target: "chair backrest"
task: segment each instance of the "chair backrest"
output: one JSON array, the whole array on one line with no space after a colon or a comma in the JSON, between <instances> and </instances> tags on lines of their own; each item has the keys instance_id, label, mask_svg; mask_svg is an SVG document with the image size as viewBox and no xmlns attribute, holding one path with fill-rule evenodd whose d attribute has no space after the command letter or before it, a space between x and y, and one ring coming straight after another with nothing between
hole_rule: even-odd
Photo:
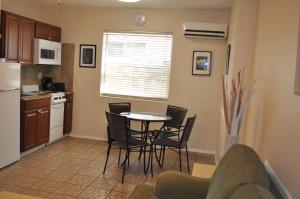
<instances>
[{"instance_id":1,"label":"chair backrest","mask_svg":"<svg viewBox=\"0 0 300 199\"><path fill-rule=\"evenodd\" d=\"M128 138L127 129L127 118L118 114L110 113L111 112L106 112L107 121L109 130L108 132L109 134L109 138L115 140L113 141L118 141L122 143L126 143Z\"/></svg>"},{"instance_id":2,"label":"chair backrest","mask_svg":"<svg viewBox=\"0 0 300 199\"><path fill-rule=\"evenodd\" d=\"M164 126L169 127L177 128L179 129L183 122L185 118L187 111L187 109L185 108L180 107L171 105L168 105L167 109L166 114L167 115L171 116L173 118L169 121L166 121L164 124Z\"/></svg>"},{"instance_id":3,"label":"chair backrest","mask_svg":"<svg viewBox=\"0 0 300 199\"><path fill-rule=\"evenodd\" d=\"M109 103L109 108L110 112L115 114L119 114L123 112L130 112L131 110L131 103L127 102L120 102L118 103Z\"/></svg>"},{"instance_id":4,"label":"chair backrest","mask_svg":"<svg viewBox=\"0 0 300 199\"><path fill-rule=\"evenodd\" d=\"M182 134L180 141L180 143L187 143L189 140L194 124L196 119L196 114L195 116L188 118Z\"/></svg>"},{"instance_id":5,"label":"chair backrest","mask_svg":"<svg viewBox=\"0 0 300 199\"><path fill-rule=\"evenodd\" d=\"M268 190L269 190L270 184L268 176L264 165L254 150L249 147L244 145L236 144L229 149L219 163L211 179L206 199L227 199L239 188L243 185L248 184L252 184L259 185Z\"/></svg>"}]
</instances>

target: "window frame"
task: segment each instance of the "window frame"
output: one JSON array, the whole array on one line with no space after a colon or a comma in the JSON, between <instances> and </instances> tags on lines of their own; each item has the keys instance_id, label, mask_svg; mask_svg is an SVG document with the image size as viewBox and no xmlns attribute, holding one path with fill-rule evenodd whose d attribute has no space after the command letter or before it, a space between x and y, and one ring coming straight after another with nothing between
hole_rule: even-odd
<instances>
[{"instance_id":1,"label":"window frame","mask_svg":"<svg viewBox=\"0 0 300 199\"><path fill-rule=\"evenodd\" d=\"M174 34L171 32L153 32L133 31L118 31L104 30L102 36L102 51L101 58L100 81L100 85L99 89L100 97L118 98L121 99L139 100L148 101L162 102L166 102L168 101L170 97L171 80L172 68L173 58L174 50L173 52L174 46ZM104 38L104 37L106 33L111 33L138 34L144 34L163 35L167 35L171 36L171 40L170 59L170 66L168 82L168 93L167 98L158 98L153 97L135 96L118 94L102 93L101 92L101 87L103 83L104 69L105 65L104 67L103 58L105 53Z\"/></svg>"}]
</instances>

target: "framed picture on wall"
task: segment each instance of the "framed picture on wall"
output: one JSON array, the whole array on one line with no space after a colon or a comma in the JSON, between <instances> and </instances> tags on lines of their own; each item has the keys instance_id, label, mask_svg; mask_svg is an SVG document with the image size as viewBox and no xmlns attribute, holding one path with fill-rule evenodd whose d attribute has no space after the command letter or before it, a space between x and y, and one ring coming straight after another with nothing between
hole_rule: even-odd
<instances>
[{"instance_id":1,"label":"framed picture on wall","mask_svg":"<svg viewBox=\"0 0 300 199\"><path fill-rule=\"evenodd\" d=\"M192 71L192 75L199 75L206 76L210 76L211 70L211 66L212 52L210 51L193 51L193 62Z\"/></svg>"},{"instance_id":2,"label":"framed picture on wall","mask_svg":"<svg viewBox=\"0 0 300 199\"><path fill-rule=\"evenodd\" d=\"M79 62L80 62L79 66L81 67L90 68L95 68L96 66L96 45L82 44L80 44L80 57Z\"/></svg>"}]
</instances>

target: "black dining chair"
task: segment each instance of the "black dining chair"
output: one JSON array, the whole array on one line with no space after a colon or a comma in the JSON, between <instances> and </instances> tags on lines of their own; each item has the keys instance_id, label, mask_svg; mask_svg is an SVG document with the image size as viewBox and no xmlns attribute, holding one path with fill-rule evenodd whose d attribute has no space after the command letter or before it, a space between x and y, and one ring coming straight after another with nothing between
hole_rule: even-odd
<instances>
[{"instance_id":1,"label":"black dining chair","mask_svg":"<svg viewBox=\"0 0 300 199\"><path fill-rule=\"evenodd\" d=\"M109 107L109 111L112 113L117 114L119 114L123 112L130 112L131 110L131 103L129 102L119 102L115 103L108 103ZM107 131L108 143L111 143L113 141L111 137L109 135L109 128L107 125ZM121 147L119 150L118 162L118 166L120 164L121 152ZM130 122L128 122L129 127L130 129ZM129 162L128 163L129 165Z\"/></svg>"},{"instance_id":2,"label":"black dining chair","mask_svg":"<svg viewBox=\"0 0 300 199\"><path fill-rule=\"evenodd\" d=\"M182 107L172 105L168 105L167 107L166 114L167 115L171 116L172 118L171 120L164 122L164 123L160 129L161 130L157 130L153 131L152 135L157 139L159 137L173 137L173 139L177 139L178 142L180 138L180 133L183 127L182 124L185 118L187 111L187 109ZM159 151L159 156L156 149L155 147L155 156L157 161L159 162L161 161L162 151L163 148L161 146L161 149Z\"/></svg>"},{"instance_id":3,"label":"black dining chair","mask_svg":"<svg viewBox=\"0 0 300 199\"><path fill-rule=\"evenodd\" d=\"M170 105L169 104L166 111L166 115L168 115L172 117L172 119L165 122L164 123L158 132L157 129L154 134L155 137L161 136L159 137L168 137L177 136L179 141L180 134L179 134L181 129L183 128L182 124L185 118L187 111L187 109L182 107Z\"/></svg>"},{"instance_id":4,"label":"black dining chair","mask_svg":"<svg viewBox=\"0 0 300 199\"><path fill-rule=\"evenodd\" d=\"M109 109L111 113L119 114L123 112L130 112L131 110L131 103L129 102L120 102L116 103L109 103L108 106L109 104Z\"/></svg>"},{"instance_id":5,"label":"black dining chair","mask_svg":"<svg viewBox=\"0 0 300 199\"><path fill-rule=\"evenodd\" d=\"M184 147L186 150L186 156L187 160L188 172L190 172L189 164L188 147L188 143L194 124L196 119L196 115L193 117L188 118L186 124L183 129L182 132L181 138L178 140L171 139L170 137L159 137L153 140L152 145L152 149L154 145L154 151L157 145L162 147L162 157L158 162L159 166L162 167L164 163L165 153L166 146L167 147L173 149L178 150L179 156L180 171L182 171L181 160L181 151ZM153 170L152 166L153 160L153 155L151 155L151 172L153 176Z\"/></svg>"},{"instance_id":6,"label":"black dining chair","mask_svg":"<svg viewBox=\"0 0 300 199\"><path fill-rule=\"evenodd\" d=\"M109 130L108 132L111 139L111 141L108 146L107 152L107 156L103 172L104 175L105 173L112 145L113 146L122 149L126 151L125 159L123 163L122 162L123 169L122 180L122 184L124 181L125 171L127 163L129 160L129 156L131 152L140 152L141 147L144 151L144 172L146 175L148 168L149 167L146 168L146 147L151 145L146 142L144 142L138 139L136 139L130 136L129 127L128 129L127 121L126 117L122 116L121 115L108 112L106 112L106 116ZM149 152L148 164L149 164L150 154Z\"/></svg>"}]
</instances>

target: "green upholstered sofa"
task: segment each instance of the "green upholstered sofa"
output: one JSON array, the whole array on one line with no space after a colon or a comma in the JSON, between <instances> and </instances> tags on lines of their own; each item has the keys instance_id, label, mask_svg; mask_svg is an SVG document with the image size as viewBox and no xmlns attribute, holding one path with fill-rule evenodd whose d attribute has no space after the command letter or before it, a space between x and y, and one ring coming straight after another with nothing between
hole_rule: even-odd
<instances>
[{"instance_id":1,"label":"green upholstered sofa","mask_svg":"<svg viewBox=\"0 0 300 199\"><path fill-rule=\"evenodd\" d=\"M169 171L161 174L158 178L155 186L147 185L146 184L138 185L128 198L133 199L210 199L272 199L276 198L270 193L270 183L268 175L263 164L257 154L250 148L246 146L237 144L231 147L221 160L216 169L211 179L210 180L206 180L181 173L173 171Z\"/></svg>"}]
</instances>

